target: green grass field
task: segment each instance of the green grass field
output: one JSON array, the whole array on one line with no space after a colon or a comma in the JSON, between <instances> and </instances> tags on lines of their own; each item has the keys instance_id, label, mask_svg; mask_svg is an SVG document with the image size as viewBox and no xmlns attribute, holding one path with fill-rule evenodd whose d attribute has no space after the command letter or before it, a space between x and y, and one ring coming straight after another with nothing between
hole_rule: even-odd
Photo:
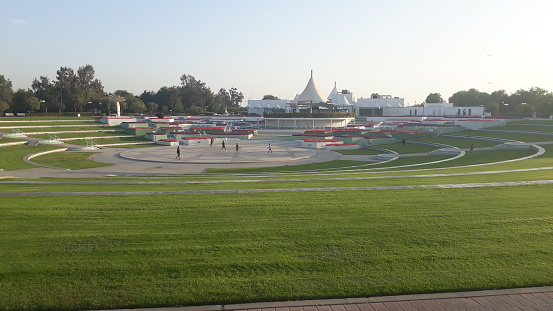
<instances>
[{"instance_id":1,"label":"green grass field","mask_svg":"<svg viewBox=\"0 0 553 311\"><path fill-rule=\"evenodd\" d=\"M115 131L101 132L103 131L93 132L84 131L80 132L64 133L62 132L50 134L28 134L28 136L38 138L48 139L51 137L50 136L54 135L60 138L68 138L91 137L103 137L118 136L129 135L125 133L118 131L119 132Z\"/></svg>"},{"instance_id":2,"label":"green grass field","mask_svg":"<svg viewBox=\"0 0 553 311\"><path fill-rule=\"evenodd\" d=\"M553 210L551 206L552 185L533 185L478 188L316 191L291 192L163 194L154 195L2 196L0 207L0 310L73 310L216 304L305 299L354 297L553 285ZM334 161L304 165L224 170L209 169L210 174L168 177L126 177L87 179L44 178L28 184L0 184L0 192L108 192L203 190L240 190L431 185L521 181L550 180L553 167L553 145L543 145L547 153L534 158L509 162L535 154L530 150L475 150L460 158L433 164L428 162L450 159L436 156L406 156L387 163L359 161ZM60 152L37 157L31 160L46 165L75 169L93 167L88 152ZM25 155L59 146L32 146L0 147L0 167L7 170L36 167L21 161ZM469 138L434 137L426 140L467 149L473 144L475 148L491 147L499 143ZM467 131L460 134L505 138L531 142L553 140L553 136L476 131ZM409 143L406 148L397 143L387 147L402 153L424 153L437 148ZM531 130L531 124L553 124L547 120L520 120L508 126ZM372 155L374 150L340 150L343 155ZM257 139L298 139L273 133ZM129 140L108 137L94 142ZM507 171L528 168L542 168L534 171Z\"/></svg>"},{"instance_id":3,"label":"green grass field","mask_svg":"<svg viewBox=\"0 0 553 311\"><path fill-rule=\"evenodd\" d=\"M479 136L497 138L527 142L538 142L549 141L553 140L553 136L551 135L524 133L499 132L483 131L463 131L465 132L457 133L458 135L475 136Z\"/></svg>"},{"instance_id":4,"label":"green grass field","mask_svg":"<svg viewBox=\"0 0 553 311\"><path fill-rule=\"evenodd\" d=\"M65 151L63 152L59 152L51 153L39 156L32 159L31 161L35 163L49 166L53 167L71 169L83 169L90 168L107 166L111 166L111 164L106 164L98 162L93 161L89 159L91 155L96 154L93 152L79 152Z\"/></svg>"},{"instance_id":5,"label":"green grass field","mask_svg":"<svg viewBox=\"0 0 553 311\"><path fill-rule=\"evenodd\" d=\"M30 146L24 145L18 145L14 146L0 147L0 169L7 170L15 170L32 168L36 168L37 166L24 162L23 159L26 155L48 150L56 149L60 148L59 146L45 145Z\"/></svg>"},{"instance_id":6,"label":"green grass field","mask_svg":"<svg viewBox=\"0 0 553 311\"><path fill-rule=\"evenodd\" d=\"M33 122L27 121L12 122L4 121L0 121L0 127L10 127L17 128L20 126L54 126L61 125L65 126L70 125L87 125L100 124L93 120L84 120L80 121L74 120L69 120L67 121L31 121Z\"/></svg>"},{"instance_id":7,"label":"green grass field","mask_svg":"<svg viewBox=\"0 0 553 311\"><path fill-rule=\"evenodd\" d=\"M115 130L118 131L122 131L122 128L118 127L107 126L99 125L93 126L83 126L65 127L61 127L29 128L25 128L19 129L25 133L48 132L53 132L76 131L111 131ZM33 133L28 135L33 136ZM35 134L38 135L40 134Z\"/></svg>"},{"instance_id":8,"label":"green grass field","mask_svg":"<svg viewBox=\"0 0 553 311\"><path fill-rule=\"evenodd\" d=\"M150 142L150 141L144 138L140 137L128 137L114 138L110 138L111 135L105 135L101 138L94 138L93 140L95 144L108 144L125 143L146 142ZM72 141L67 141L68 143L78 145L87 145L87 140L70 140Z\"/></svg>"},{"instance_id":9,"label":"green grass field","mask_svg":"<svg viewBox=\"0 0 553 311\"><path fill-rule=\"evenodd\" d=\"M553 211L550 207L551 186L521 186L512 188L361 191L237 194L216 195L210 194L156 196L91 197L4 197L0 209L0 253L2 257L1 274L0 308L4 310L65 310L230 303L379 295L553 285L553 245L551 241Z\"/></svg>"}]
</instances>

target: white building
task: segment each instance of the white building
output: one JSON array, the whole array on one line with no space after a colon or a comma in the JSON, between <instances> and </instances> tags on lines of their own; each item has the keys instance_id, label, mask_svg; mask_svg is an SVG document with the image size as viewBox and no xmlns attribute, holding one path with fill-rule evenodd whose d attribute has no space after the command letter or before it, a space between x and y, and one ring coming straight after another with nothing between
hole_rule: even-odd
<instances>
[{"instance_id":1,"label":"white building","mask_svg":"<svg viewBox=\"0 0 553 311\"><path fill-rule=\"evenodd\" d=\"M455 107L450 103L426 103L421 107L409 106L405 106L403 98L386 95L373 94L368 98L358 98L352 93L348 91L337 92L336 84L326 99L318 89L313 79L313 71L311 71L311 76L307 84L302 93L298 95L292 100L248 100L248 113L261 115L275 113L294 113L320 111L341 112L354 112L356 116L375 117L423 116L460 116L481 117L485 116L484 107Z\"/></svg>"}]
</instances>

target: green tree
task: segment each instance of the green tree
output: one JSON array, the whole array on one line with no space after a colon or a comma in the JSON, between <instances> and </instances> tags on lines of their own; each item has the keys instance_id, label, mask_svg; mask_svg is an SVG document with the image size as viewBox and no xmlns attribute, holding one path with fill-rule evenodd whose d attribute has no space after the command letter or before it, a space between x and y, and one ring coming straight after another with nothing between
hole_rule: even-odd
<instances>
[{"instance_id":1,"label":"green tree","mask_svg":"<svg viewBox=\"0 0 553 311\"><path fill-rule=\"evenodd\" d=\"M262 99L263 100L278 100L281 98L276 97L278 96L270 95L264 95Z\"/></svg>"},{"instance_id":2,"label":"green tree","mask_svg":"<svg viewBox=\"0 0 553 311\"><path fill-rule=\"evenodd\" d=\"M76 87L75 82L75 74L73 69L68 67L61 67L57 72L56 82L56 87L59 92L59 100L60 104L59 107L63 107L64 110L67 107L71 108L75 108L74 104L76 100L75 95L75 91Z\"/></svg>"},{"instance_id":3,"label":"green tree","mask_svg":"<svg viewBox=\"0 0 553 311\"><path fill-rule=\"evenodd\" d=\"M205 112L205 107L203 110L202 107L194 106L193 106L188 109L188 110L191 114L196 115L200 114Z\"/></svg>"},{"instance_id":4,"label":"green tree","mask_svg":"<svg viewBox=\"0 0 553 311\"><path fill-rule=\"evenodd\" d=\"M444 101L440 93L430 93L427 97L425 101L427 103L440 103L444 102Z\"/></svg>"},{"instance_id":5,"label":"green tree","mask_svg":"<svg viewBox=\"0 0 553 311\"><path fill-rule=\"evenodd\" d=\"M33 96L29 96L24 99L25 106L27 111L32 114L33 111L41 109L40 108L40 101L37 97Z\"/></svg>"},{"instance_id":6,"label":"green tree","mask_svg":"<svg viewBox=\"0 0 553 311\"><path fill-rule=\"evenodd\" d=\"M14 112L24 112L29 111L30 103L31 105L33 100L31 100L27 98L34 97L34 93L30 90L18 89L13 95L13 105L10 109Z\"/></svg>"},{"instance_id":7,"label":"green tree","mask_svg":"<svg viewBox=\"0 0 553 311\"><path fill-rule=\"evenodd\" d=\"M500 105L498 102L492 101L490 102L489 102L484 105L485 109L485 111L491 113L492 115L496 115L499 111L499 107Z\"/></svg>"},{"instance_id":8,"label":"green tree","mask_svg":"<svg viewBox=\"0 0 553 311\"><path fill-rule=\"evenodd\" d=\"M230 99L232 103L232 106L239 107L244 98L243 94L240 92L235 88L231 88L229 91Z\"/></svg>"},{"instance_id":9,"label":"green tree","mask_svg":"<svg viewBox=\"0 0 553 311\"><path fill-rule=\"evenodd\" d=\"M153 102L148 102L147 104L146 102L146 107L148 112L151 113L155 113L159 106L157 103Z\"/></svg>"},{"instance_id":10,"label":"green tree","mask_svg":"<svg viewBox=\"0 0 553 311\"><path fill-rule=\"evenodd\" d=\"M0 115L2 115L4 111L9 109L10 107L10 106L6 101L2 100L0 100Z\"/></svg>"},{"instance_id":11,"label":"green tree","mask_svg":"<svg viewBox=\"0 0 553 311\"><path fill-rule=\"evenodd\" d=\"M2 75L0 75L0 101L5 103L9 105L10 107L13 101L13 93L12 82L8 79L7 79ZM10 108L6 108L5 110L9 109Z\"/></svg>"},{"instance_id":12,"label":"green tree","mask_svg":"<svg viewBox=\"0 0 553 311\"><path fill-rule=\"evenodd\" d=\"M454 106L466 107L467 106L483 106L490 101L490 94L483 92L478 91L477 89L472 88L468 90L460 91L455 93L449 98L449 102L453 103Z\"/></svg>"},{"instance_id":13,"label":"green tree","mask_svg":"<svg viewBox=\"0 0 553 311\"><path fill-rule=\"evenodd\" d=\"M40 76L39 80L35 78L32 83L32 87L34 94L39 100L43 102L42 107L44 112L48 112L48 109L56 110L59 105L60 95L54 82L49 80L47 76Z\"/></svg>"},{"instance_id":14,"label":"green tree","mask_svg":"<svg viewBox=\"0 0 553 311\"><path fill-rule=\"evenodd\" d=\"M145 111L147 109L145 104L139 99L137 99L130 104L129 107L130 110L136 113L141 113Z\"/></svg>"}]
</instances>

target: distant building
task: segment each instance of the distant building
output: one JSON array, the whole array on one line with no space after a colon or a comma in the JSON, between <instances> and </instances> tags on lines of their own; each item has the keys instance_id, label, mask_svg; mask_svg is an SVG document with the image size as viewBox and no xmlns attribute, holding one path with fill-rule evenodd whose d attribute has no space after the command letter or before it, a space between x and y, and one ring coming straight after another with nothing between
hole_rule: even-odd
<instances>
[{"instance_id":1,"label":"distant building","mask_svg":"<svg viewBox=\"0 0 553 311\"><path fill-rule=\"evenodd\" d=\"M262 115L276 113L294 113L319 111L336 112L354 112L356 116L373 117L421 116L463 116L482 117L485 115L483 107L455 107L450 103L425 103L422 107L418 106L405 106L404 102L404 98L394 97L391 95L381 95L374 93L368 98L357 98L353 93L346 90L338 92L336 84L326 99L318 89L313 79L313 71L311 71L311 76L306 86L301 94L295 96L294 100L248 100L248 113Z\"/></svg>"}]
</instances>

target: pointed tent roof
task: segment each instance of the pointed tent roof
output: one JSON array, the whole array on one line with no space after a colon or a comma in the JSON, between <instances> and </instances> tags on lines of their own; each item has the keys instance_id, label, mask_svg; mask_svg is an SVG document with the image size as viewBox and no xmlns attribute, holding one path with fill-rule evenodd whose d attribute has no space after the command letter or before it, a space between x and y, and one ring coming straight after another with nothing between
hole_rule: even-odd
<instances>
[{"instance_id":1,"label":"pointed tent roof","mask_svg":"<svg viewBox=\"0 0 553 311\"><path fill-rule=\"evenodd\" d=\"M296 101L299 103L319 103L323 102L323 103L327 101L321 94L315 85L314 81L313 80L313 71L311 71L311 77L308 82L303 92L298 96L297 95Z\"/></svg>"},{"instance_id":2,"label":"pointed tent roof","mask_svg":"<svg viewBox=\"0 0 553 311\"><path fill-rule=\"evenodd\" d=\"M334 87L331 92L327 98L327 99L332 100L333 95L334 95L338 94L336 86L336 80L334 86Z\"/></svg>"},{"instance_id":3,"label":"pointed tent roof","mask_svg":"<svg viewBox=\"0 0 553 311\"><path fill-rule=\"evenodd\" d=\"M343 106L350 106L352 105L348 100L344 94L337 94L339 95L334 97L336 97L336 102L335 104Z\"/></svg>"}]
</instances>

